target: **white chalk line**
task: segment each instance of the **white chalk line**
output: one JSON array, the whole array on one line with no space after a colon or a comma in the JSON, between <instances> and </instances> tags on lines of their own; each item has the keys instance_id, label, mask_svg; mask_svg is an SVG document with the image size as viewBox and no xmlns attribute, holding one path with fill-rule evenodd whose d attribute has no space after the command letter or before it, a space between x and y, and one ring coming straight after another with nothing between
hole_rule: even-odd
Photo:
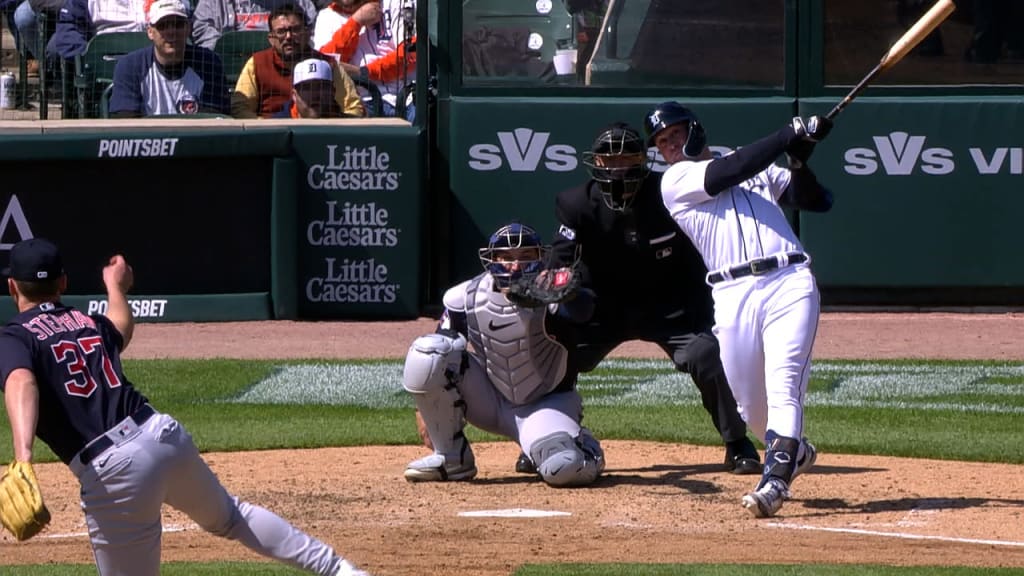
<instances>
[{"instance_id":1,"label":"white chalk line","mask_svg":"<svg viewBox=\"0 0 1024 576\"><path fill-rule=\"evenodd\" d=\"M70 532L68 533L62 533L42 535L40 538L51 539L63 539L85 537L89 536L88 532ZM163 527L162 532L164 533L181 532L192 528L188 526L171 525Z\"/></svg>"},{"instance_id":2,"label":"white chalk line","mask_svg":"<svg viewBox=\"0 0 1024 576\"><path fill-rule=\"evenodd\" d=\"M768 527L802 530L820 531L866 535L915 540L935 540L960 543L1016 547L1024 547L1024 542L1006 541L952 537L903 533L895 533L861 529L823 527L807 525L797 525L781 523L768 523Z\"/></svg>"}]
</instances>

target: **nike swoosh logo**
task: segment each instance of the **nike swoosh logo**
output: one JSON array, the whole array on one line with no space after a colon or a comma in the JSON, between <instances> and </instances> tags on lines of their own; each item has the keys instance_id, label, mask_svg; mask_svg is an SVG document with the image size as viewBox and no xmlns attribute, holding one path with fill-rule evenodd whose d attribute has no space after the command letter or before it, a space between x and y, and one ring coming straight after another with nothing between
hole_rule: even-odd
<instances>
[{"instance_id":1,"label":"nike swoosh logo","mask_svg":"<svg viewBox=\"0 0 1024 576\"><path fill-rule=\"evenodd\" d=\"M513 325L517 322L514 321L510 322L501 324L495 324L493 320L490 320L488 326L490 330L497 331Z\"/></svg>"}]
</instances>

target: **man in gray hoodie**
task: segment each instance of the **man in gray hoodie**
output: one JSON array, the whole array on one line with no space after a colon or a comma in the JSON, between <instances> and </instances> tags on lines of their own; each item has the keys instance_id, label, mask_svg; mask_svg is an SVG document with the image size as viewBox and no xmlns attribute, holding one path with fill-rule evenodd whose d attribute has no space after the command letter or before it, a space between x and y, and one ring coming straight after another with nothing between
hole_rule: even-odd
<instances>
[{"instance_id":1,"label":"man in gray hoodie","mask_svg":"<svg viewBox=\"0 0 1024 576\"><path fill-rule=\"evenodd\" d=\"M286 4L293 4L305 14L306 23L309 28L314 26L317 14L317 8L311 0L198 0L195 10L192 35L194 44L212 50L224 32L239 30L268 30L268 17L276 7Z\"/></svg>"}]
</instances>

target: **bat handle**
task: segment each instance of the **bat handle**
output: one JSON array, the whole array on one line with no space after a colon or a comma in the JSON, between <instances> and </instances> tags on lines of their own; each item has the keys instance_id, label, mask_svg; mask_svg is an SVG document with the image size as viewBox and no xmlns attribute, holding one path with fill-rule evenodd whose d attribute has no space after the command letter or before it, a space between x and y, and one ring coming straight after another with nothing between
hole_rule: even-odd
<instances>
[{"instance_id":1,"label":"bat handle","mask_svg":"<svg viewBox=\"0 0 1024 576\"><path fill-rule=\"evenodd\" d=\"M832 120L864 90L867 86L882 70L882 66L880 62L826 115L827 119Z\"/></svg>"},{"instance_id":2,"label":"bat handle","mask_svg":"<svg viewBox=\"0 0 1024 576\"><path fill-rule=\"evenodd\" d=\"M832 120L852 101L851 97L847 96L832 108L825 116L828 120Z\"/></svg>"}]
</instances>

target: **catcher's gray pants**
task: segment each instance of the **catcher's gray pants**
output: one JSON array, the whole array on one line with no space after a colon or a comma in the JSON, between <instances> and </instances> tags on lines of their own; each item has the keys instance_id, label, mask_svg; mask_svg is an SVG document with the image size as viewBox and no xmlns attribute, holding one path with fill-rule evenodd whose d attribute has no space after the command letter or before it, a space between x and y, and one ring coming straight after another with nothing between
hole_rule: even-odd
<instances>
[{"instance_id":1,"label":"catcher's gray pants","mask_svg":"<svg viewBox=\"0 0 1024 576\"><path fill-rule=\"evenodd\" d=\"M574 439L581 433L582 401L578 392L574 390L549 394L530 404L515 405L508 401L491 383L485 370L475 358L471 356L468 368L458 386L466 406L466 420L481 429L504 436L517 442L525 453L529 454L534 442L555 432L566 432Z\"/></svg>"},{"instance_id":2,"label":"catcher's gray pants","mask_svg":"<svg viewBox=\"0 0 1024 576\"><path fill-rule=\"evenodd\" d=\"M239 500L228 493L202 458L187 431L171 416L157 412L140 426L129 417L105 434L115 443L84 465L77 455L68 466L81 483L81 505L84 511L98 571L101 576L157 576L160 572L161 506L165 503L185 513L202 528L214 534L238 541L258 553L324 576L336 574L343 561L330 547L301 531L270 511Z\"/></svg>"}]
</instances>

